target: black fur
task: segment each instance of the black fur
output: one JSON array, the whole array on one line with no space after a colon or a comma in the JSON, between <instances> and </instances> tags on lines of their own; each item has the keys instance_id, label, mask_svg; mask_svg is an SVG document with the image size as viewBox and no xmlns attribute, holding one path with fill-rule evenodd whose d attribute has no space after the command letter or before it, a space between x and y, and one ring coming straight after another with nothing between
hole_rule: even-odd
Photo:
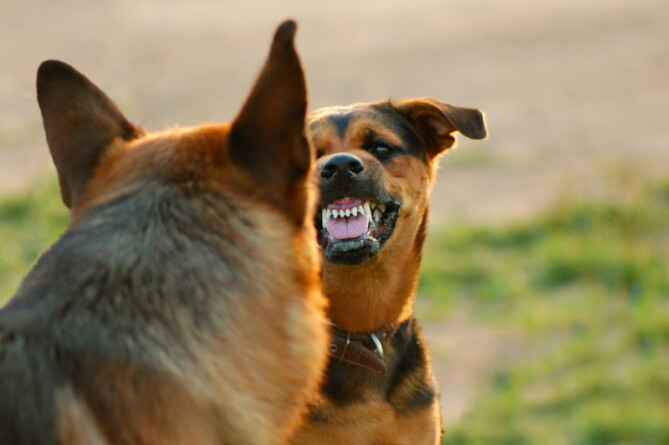
<instances>
[{"instance_id":1,"label":"black fur","mask_svg":"<svg viewBox=\"0 0 669 445\"><path fill-rule=\"evenodd\" d=\"M340 138L344 138L350 122L351 118L351 113L343 113L341 114L334 114L327 119L332 122L337 130L338 135Z\"/></svg>"},{"instance_id":2,"label":"black fur","mask_svg":"<svg viewBox=\"0 0 669 445\"><path fill-rule=\"evenodd\" d=\"M385 103L373 104L372 109L376 111L375 115L375 119L382 123L384 127L389 129L403 141L403 148L407 154L414 156L423 161L427 161L426 153L425 149L426 145L417 132L411 122L399 111L390 103Z\"/></svg>"},{"instance_id":3,"label":"black fur","mask_svg":"<svg viewBox=\"0 0 669 445\"><path fill-rule=\"evenodd\" d=\"M416 373L427 374L427 352L424 346L422 331L414 318L400 324L393 336L383 342L388 370L385 374L375 374L357 366L331 359L328 365L322 391L335 404L343 406L363 401L365 395L371 390L379 394L401 414L418 411L431 405L435 400L437 393L436 388L421 378L421 385L402 397L398 396L399 389ZM318 410L312 409L311 419L315 421L326 421L319 416Z\"/></svg>"},{"instance_id":4,"label":"black fur","mask_svg":"<svg viewBox=\"0 0 669 445\"><path fill-rule=\"evenodd\" d=\"M406 322L408 328L398 332L392 342L396 357L394 371L389 377L388 391L386 397L399 413L407 413L420 410L429 406L433 403L437 395L436 387L426 379L428 369L427 352L425 348L425 340L420 326L415 319L411 319ZM421 383L407 394L398 395L394 390L417 374L422 377L416 380Z\"/></svg>"}]
</instances>

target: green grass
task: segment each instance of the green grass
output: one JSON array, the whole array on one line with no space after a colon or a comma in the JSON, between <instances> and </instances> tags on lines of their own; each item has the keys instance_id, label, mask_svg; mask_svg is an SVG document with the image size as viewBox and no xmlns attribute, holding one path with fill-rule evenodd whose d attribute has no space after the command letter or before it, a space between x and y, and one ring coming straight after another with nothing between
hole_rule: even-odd
<instances>
[{"instance_id":1,"label":"green grass","mask_svg":"<svg viewBox=\"0 0 669 445\"><path fill-rule=\"evenodd\" d=\"M528 344L525 357L507 369L499 370L484 393L456 428L447 431L444 444L567 444L571 445L620 444L669 444L669 182L624 205L565 202L555 206L553 210L528 222L500 228L457 227L434 233L428 240L420 289L422 296L436 306L448 309L458 306L468 306L484 321L500 326L509 326L524 332ZM441 382L444 390L448 391L448 382Z\"/></svg>"},{"instance_id":2,"label":"green grass","mask_svg":"<svg viewBox=\"0 0 669 445\"><path fill-rule=\"evenodd\" d=\"M452 308L466 306L483 322L525 333L527 348L523 358L496 372L459 425L446 431L445 445L541 444L596 445L623 444L656 445L669 443L669 182L621 204L578 203L568 200L556 205L553 210L524 223L492 228L461 226L433 232L427 242L420 288L421 299L431 313L447 314ZM21 196L0 200L0 301L12 294L41 251L48 247L65 228L68 218L53 181L41 184ZM440 382L445 392L449 382Z\"/></svg>"},{"instance_id":3,"label":"green grass","mask_svg":"<svg viewBox=\"0 0 669 445\"><path fill-rule=\"evenodd\" d=\"M37 185L23 194L0 200L0 278L0 305L13 294L21 280L41 253L53 243L64 230L69 220L69 215L61 200L55 179Z\"/></svg>"}]
</instances>

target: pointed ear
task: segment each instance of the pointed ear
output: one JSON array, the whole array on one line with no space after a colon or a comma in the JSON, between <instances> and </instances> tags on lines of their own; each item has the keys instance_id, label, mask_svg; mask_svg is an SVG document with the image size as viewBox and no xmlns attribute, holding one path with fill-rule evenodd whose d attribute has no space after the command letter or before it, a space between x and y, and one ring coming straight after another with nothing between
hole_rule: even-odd
<instances>
[{"instance_id":1,"label":"pointed ear","mask_svg":"<svg viewBox=\"0 0 669 445\"><path fill-rule=\"evenodd\" d=\"M296 198L293 194L295 186L305 181L310 170L313 159L305 134L305 119L307 104L305 80L299 58L294 46L295 22L288 20L279 26L275 34L268 58L251 92L232 126L230 137L229 153L233 162L248 174L262 187L268 192L270 198L282 206Z\"/></svg>"},{"instance_id":2,"label":"pointed ear","mask_svg":"<svg viewBox=\"0 0 669 445\"><path fill-rule=\"evenodd\" d=\"M458 132L471 139L483 139L487 137L487 132L484 115L481 110L449 104L432 98L420 98L418 99L407 99L395 103L396 108L405 115L428 145L428 154L431 158L454 146L455 140L453 133Z\"/></svg>"},{"instance_id":3,"label":"pointed ear","mask_svg":"<svg viewBox=\"0 0 669 445\"><path fill-rule=\"evenodd\" d=\"M41 112L48 145L58 174L63 202L68 207L74 206L87 183L91 178L101 156L105 149L118 139L129 140L139 136L144 131L129 123L115 105L100 89L72 67L60 61L51 60L41 63L37 75L37 97Z\"/></svg>"}]
</instances>

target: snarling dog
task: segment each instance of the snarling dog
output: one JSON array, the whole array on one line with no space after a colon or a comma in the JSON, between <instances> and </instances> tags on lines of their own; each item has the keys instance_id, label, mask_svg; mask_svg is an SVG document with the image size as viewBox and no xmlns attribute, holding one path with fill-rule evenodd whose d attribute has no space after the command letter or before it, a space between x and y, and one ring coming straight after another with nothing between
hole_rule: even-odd
<instances>
[{"instance_id":1,"label":"snarling dog","mask_svg":"<svg viewBox=\"0 0 669 445\"><path fill-rule=\"evenodd\" d=\"M323 284L329 303L329 317L334 325L330 348L330 360L319 400L313 403L308 420L294 440L293 444L406 445L437 444L441 433L438 394L423 333L412 313L422 249L426 232L431 187L434 180L439 155L454 145L456 132L477 140L487 135L483 113L477 109L457 106L428 98L327 108L315 111L308 120L310 137L317 154L317 169L321 195L316 223L319 243L324 257Z\"/></svg>"},{"instance_id":2,"label":"snarling dog","mask_svg":"<svg viewBox=\"0 0 669 445\"><path fill-rule=\"evenodd\" d=\"M45 61L38 70L37 89L47 140L59 177L62 198L71 211L72 223L62 237L39 259L9 303L0 312L0 444L283 444L295 429L318 382L326 359L327 326L322 312L324 301L320 285L320 261L312 222L316 196L312 181L313 156L305 134L306 94L302 69L294 47L295 22L287 21L278 28L266 64L236 119L230 124L209 124L150 133L130 123L107 96L79 72L59 61Z\"/></svg>"}]
</instances>

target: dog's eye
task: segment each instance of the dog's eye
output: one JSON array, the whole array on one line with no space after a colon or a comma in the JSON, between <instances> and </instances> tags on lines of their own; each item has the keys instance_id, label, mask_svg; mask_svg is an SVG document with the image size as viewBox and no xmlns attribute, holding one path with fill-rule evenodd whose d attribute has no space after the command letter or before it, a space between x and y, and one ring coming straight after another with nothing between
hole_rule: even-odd
<instances>
[{"instance_id":1,"label":"dog's eye","mask_svg":"<svg viewBox=\"0 0 669 445\"><path fill-rule=\"evenodd\" d=\"M381 144L377 144L372 147L371 152L374 156L381 160L385 159L386 158L393 152L392 148L386 145Z\"/></svg>"},{"instance_id":2,"label":"dog's eye","mask_svg":"<svg viewBox=\"0 0 669 445\"><path fill-rule=\"evenodd\" d=\"M388 142L384 140L378 139L373 139L366 142L363 146L363 148L381 162L384 163L389 161L396 155L401 154L404 152L403 148Z\"/></svg>"}]
</instances>

